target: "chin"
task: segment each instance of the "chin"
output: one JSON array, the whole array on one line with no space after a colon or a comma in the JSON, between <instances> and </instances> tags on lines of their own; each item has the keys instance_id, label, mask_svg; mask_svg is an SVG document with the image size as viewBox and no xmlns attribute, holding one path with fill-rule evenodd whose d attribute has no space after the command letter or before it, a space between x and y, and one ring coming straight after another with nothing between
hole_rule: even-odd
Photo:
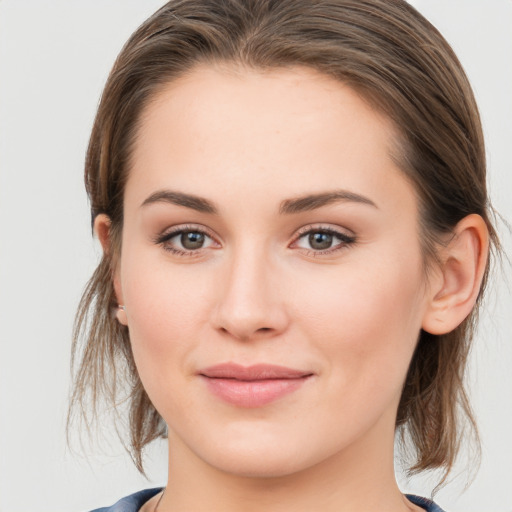
<instances>
[{"instance_id":1,"label":"chin","mask_svg":"<svg viewBox=\"0 0 512 512\"><path fill-rule=\"evenodd\" d=\"M332 454L332 447L312 445L307 439L297 440L292 434L287 437L261 436L256 435L251 438L225 440L218 440L215 446L210 445L201 453L195 452L199 457L212 467L225 473L247 478L280 478L299 473L319 463Z\"/></svg>"}]
</instances>

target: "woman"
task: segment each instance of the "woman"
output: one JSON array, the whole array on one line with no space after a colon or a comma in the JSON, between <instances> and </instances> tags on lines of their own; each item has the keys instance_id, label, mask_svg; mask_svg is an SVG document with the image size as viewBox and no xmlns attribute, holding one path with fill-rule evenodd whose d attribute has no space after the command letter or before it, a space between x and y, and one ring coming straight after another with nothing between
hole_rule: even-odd
<instances>
[{"instance_id":1,"label":"woman","mask_svg":"<svg viewBox=\"0 0 512 512\"><path fill-rule=\"evenodd\" d=\"M86 179L94 228L105 253L84 295L77 318L75 353L79 358L73 404L81 404L104 393L115 405L125 390L130 410L131 453L141 472L143 447L161 435L169 438L169 476L166 488L136 493L106 511L252 510L441 510L428 500L400 493L393 471L395 433L415 449L411 472L440 468L447 474L453 465L461 439L461 420L474 424L462 381L476 313L487 278L489 246L498 244L489 214L485 180L485 154L478 113L471 89L455 55L437 31L407 3L376 0L301 1L295 0L185 0L166 4L136 31L120 54L107 83L93 129L86 162Z\"/></svg>"}]
</instances>

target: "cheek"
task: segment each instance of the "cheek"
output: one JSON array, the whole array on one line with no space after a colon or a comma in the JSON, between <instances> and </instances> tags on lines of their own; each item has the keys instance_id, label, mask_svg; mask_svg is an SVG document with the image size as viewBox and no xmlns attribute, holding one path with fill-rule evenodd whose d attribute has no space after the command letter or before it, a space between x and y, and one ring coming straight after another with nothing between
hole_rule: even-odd
<instances>
[{"instance_id":1,"label":"cheek","mask_svg":"<svg viewBox=\"0 0 512 512\"><path fill-rule=\"evenodd\" d=\"M127 255L122 262L123 292L128 313L131 344L136 364L143 383L150 394L153 387L156 393L167 388L168 380L179 373L171 371L187 363L187 357L194 349L201 337L201 331L207 312L206 287L193 275L193 265L183 265L171 274L169 262L155 260L148 251L126 251Z\"/></svg>"},{"instance_id":2,"label":"cheek","mask_svg":"<svg viewBox=\"0 0 512 512\"><path fill-rule=\"evenodd\" d=\"M361 393L400 391L420 330L423 313L423 281L420 256L413 253L407 261L392 252L389 258L360 258L356 264L352 261L343 268L336 269L328 275L309 274L307 283L302 283L301 288L309 290L305 299L300 305L303 329L308 331L307 337L317 340L318 346L329 358L331 371L339 381L351 386L360 385ZM384 390L382 385L389 381L390 389Z\"/></svg>"}]
</instances>

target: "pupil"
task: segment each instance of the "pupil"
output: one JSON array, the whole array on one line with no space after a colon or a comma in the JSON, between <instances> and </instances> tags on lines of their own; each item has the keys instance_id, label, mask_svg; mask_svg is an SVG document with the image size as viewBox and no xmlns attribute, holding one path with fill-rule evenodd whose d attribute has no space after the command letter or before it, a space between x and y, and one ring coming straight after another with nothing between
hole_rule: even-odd
<instances>
[{"instance_id":1,"label":"pupil","mask_svg":"<svg viewBox=\"0 0 512 512\"><path fill-rule=\"evenodd\" d=\"M204 234L197 232L186 232L181 234L181 243L184 248L189 250L201 248L204 243Z\"/></svg>"},{"instance_id":2,"label":"pupil","mask_svg":"<svg viewBox=\"0 0 512 512\"><path fill-rule=\"evenodd\" d=\"M331 248L333 235L326 233L316 232L318 233L313 233L309 235L309 240L310 246L314 249L323 250L321 249L326 249Z\"/></svg>"}]
</instances>

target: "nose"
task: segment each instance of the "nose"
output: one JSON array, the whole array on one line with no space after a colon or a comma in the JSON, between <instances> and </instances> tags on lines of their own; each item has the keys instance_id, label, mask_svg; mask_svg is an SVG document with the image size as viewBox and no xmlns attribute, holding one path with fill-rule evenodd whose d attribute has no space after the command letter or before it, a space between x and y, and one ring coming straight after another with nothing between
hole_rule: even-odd
<instances>
[{"instance_id":1,"label":"nose","mask_svg":"<svg viewBox=\"0 0 512 512\"><path fill-rule=\"evenodd\" d=\"M225 271L219 274L218 301L213 315L213 319L216 329L238 340L245 341L272 338L285 331L288 324L288 317L284 303L279 270L261 251L241 251L237 254L232 256L231 261L226 262Z\"/></svg>"}]
</instances>

